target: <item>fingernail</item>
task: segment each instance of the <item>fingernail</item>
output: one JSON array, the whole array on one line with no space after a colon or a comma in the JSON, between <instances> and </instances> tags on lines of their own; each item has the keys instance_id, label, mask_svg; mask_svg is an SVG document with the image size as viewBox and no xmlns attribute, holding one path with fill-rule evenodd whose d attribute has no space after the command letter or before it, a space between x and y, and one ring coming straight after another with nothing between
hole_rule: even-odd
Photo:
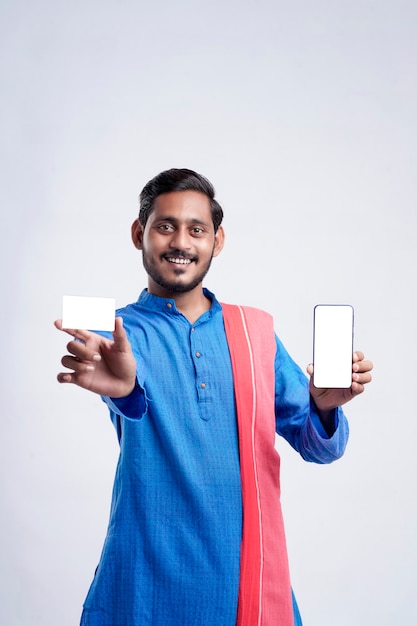
<instances>
[{"instance_id":1,"label":"fingernail","mask_svg":"<svg viewBox=\"0 0 417 626\"><path fill-rule=\"evenodd\" d=\"M85 370L91 372L95 370L94 366L90 365L86 365L85 368Z\"/></svg>"},{"instance_id":2,"label":"fingernail","mask_svg":"<svg viewBox=\"0 0 417 626\"><path fill-rule=\"evenodd\" d=\"M99 354L95 354L94 356L93 354L92 360L95 361L100 361L101 359L101 355Z\"/></svg>"}]
</instances>

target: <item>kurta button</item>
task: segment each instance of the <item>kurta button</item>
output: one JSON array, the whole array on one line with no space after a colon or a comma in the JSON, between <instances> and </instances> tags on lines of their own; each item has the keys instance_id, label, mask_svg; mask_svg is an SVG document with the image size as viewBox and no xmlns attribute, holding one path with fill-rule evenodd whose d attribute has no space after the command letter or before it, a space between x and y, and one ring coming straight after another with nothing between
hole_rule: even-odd
<instances>
[{"instance_id":1,"label":"kurta button","mask_svg":"<svg viewBox=\"0 0 417 626\"><path fill-rule=\"evenodd\" d=\"M201 383L200 387L201 385L201 389L202 387L203 389L207 386L206 385L205 383Z\"/></svg>"},{"instance_id":2,"label":"kurta button","mask_svg":"<svg viewBox=\"0 0 417 626\"><path fill-rule=\"evenodd\" d=\"M166 308L172 308L172 305L169 301L166 306L168 307Z\"/></svg>"},{"instance_id":3,"label":"kurta button","mask_svg":"<svg viewBox=\"0 0 417 626\"><path fill-rule=\"evenodd\" d=\"M201 356L201 353L200 352L196 352L195 355L197 358Z\"/></svg>"}]
</instances>

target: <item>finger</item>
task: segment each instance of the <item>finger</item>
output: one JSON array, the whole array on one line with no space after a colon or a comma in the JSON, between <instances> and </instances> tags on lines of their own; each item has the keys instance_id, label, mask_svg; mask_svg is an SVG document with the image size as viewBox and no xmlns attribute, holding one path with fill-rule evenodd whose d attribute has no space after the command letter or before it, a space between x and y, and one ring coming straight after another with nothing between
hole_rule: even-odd
<instances>
[{"instance_id":1,"label":"finger","mask_svg":"<svg viewBox=\"0 0 417 626\"><path fill-rule=\"evenodd\" d=\"M63 328L61 319L54 321L55 327L59 330L65 332L70 335L79 340L85 342L91 337L92 333L86 330L74 329Z\"/></svg>"},{"instance_id":2,"label":"finger","mask_svg":"<svg viewBox=\"0 0 417 626\"><path fill-rule=\"evenodd\" d=\"M120 316L115 319L115 329L113 333L113 337L114 343L118 351L123 352L129 350L130 346L123 324L123 320Z\"/></svg>"},{"instance_id":3,"label":"finger","mask_svg":"<svg viewBox=\"0 0 417 626\"><path fill-rule=\"evenodd\" d=\"M313 364L310 363L307 367L306 370L310 377L313 375L314 367L313 369Z\"/></svg>"},{"instance_id":4,"label":"finger","mask_svg":"<svg viewBox=\"0 0 417 626\"><path fill-rule=\"evenodd\" d=\"M360 351L355 351L353 354L353 363L356 363L364 359L364 353Z\"/></svg>"},{"instance_id":5,"label":"finger","mask_svg":"<svg viewBox=\"0 0 417 626\"><path fill-rule=\"evenodd\" d=\"M351 386L351 390L352 396L356 396L362 393L365 389L364 385L358 382L353 382Z\"/></svg>"},{"instance_id":6,"label":"finger","mask_svg":"<svg viewBox=\"0 0 417 626\"><path fill-rule=\"evenodd\" d=\"M69 353L82 360L93 361L101 361L101 355L97 352L91 349L85 344L78 341L72 341L67 344L67 349Z\"/></svg>"},{"instance_id":7,"label":"finger","mask_svg":"<svg viewBox=\"0 0 417 626\"><path fill-rule=\"evenodd\" d=\"M364 359L362 360L357 362L353 364L352 370L355 372L359 373L371 371L373 368L373 363L369 360Z\"/></svg>"},{"instance_id":8,"label":"finger","mask_svg":"<svg viewBox=\"0 0 417 626\"><path fill-rule=\"evenodd\" d=\"M61 359L61 364L65 367L72 370L75 373L93 372L95 369L94 365L90 362L81 361L78 358L66 355Z\"/></svg>"},{"instance_id":9,"label":"finger","mask_svg":"<svg viewBox=\"0 0 417 626\"><path fill-rule=\"evenodd\" d=\"M372 375L368 372L367 372L359 374L360 373L354 373L352 377L353 381L358 383L364 385L372 381Z\"/></svg>"},{"instance_id":10,"label":"finger","mask_svg":"<svg viewBox=\"0 0 417 626\"><path fill-rule=\"evenodd\" d=\"M57 379L59 383L70 383L74 382L72 374L68 373L60 373L57 375Z\"/></svg>"}]
</instances>

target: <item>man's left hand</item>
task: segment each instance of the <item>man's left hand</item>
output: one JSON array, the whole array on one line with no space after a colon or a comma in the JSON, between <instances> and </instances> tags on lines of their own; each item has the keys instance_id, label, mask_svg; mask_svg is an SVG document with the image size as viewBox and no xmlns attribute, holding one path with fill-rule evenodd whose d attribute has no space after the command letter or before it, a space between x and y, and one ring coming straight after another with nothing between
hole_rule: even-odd
<instances>
[{"instance_id":1,"label":"man's left hand","mask_svg":"<svg viewBox=\"0 0 417 626\"><path fill-rule=\"evenodd\" d=\"M371 371L373 367L372 361L366 360L363 353L359 351L354 351L352 361L352 384L350 388L342 389L338 388L332 389L323 389L314 387L313 382L313 365L311 364L307 367L307 371L310 376L310 393L319 411L328 411L344 404L363 392L366 384L372 381Z\"/></svg>"}]
</instances>

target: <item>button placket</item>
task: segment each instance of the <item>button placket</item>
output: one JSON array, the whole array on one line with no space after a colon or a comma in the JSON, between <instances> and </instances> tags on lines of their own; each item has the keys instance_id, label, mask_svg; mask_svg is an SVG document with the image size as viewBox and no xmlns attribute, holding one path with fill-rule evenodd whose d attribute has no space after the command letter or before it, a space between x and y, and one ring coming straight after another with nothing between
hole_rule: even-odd
<instances>
[{"instance_id":1,"label":"button placket","mask_svg":"<svg viewBox=\"0 0 417 626\"><path fill-rule=\"evenodd\" d=\"M198 397L200 401L205 402L208 400L208 386L207 373L205 370L204 357L204 353L200 345L199 334L194 326L191 330L190 334L191 354L193 355L193 359L196 377L195 380Z\"/></svg>"}]
</instances>

